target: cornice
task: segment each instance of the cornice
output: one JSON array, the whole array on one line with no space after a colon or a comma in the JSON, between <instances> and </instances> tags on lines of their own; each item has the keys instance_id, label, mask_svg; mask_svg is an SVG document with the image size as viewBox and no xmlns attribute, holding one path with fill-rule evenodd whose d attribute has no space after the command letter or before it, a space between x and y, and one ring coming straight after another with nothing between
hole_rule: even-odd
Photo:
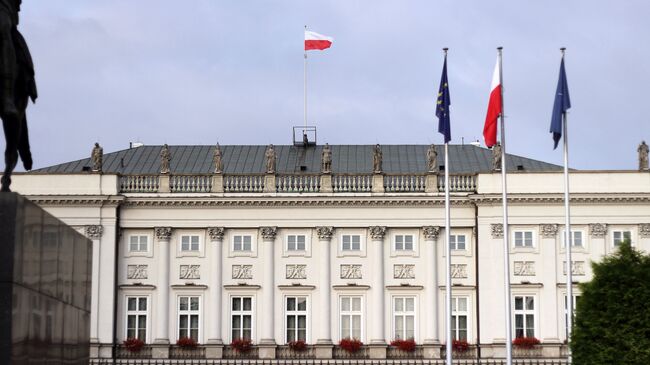
<instances>
[{"instance_id":1,"label":"cornice","mask_svg":"<svg viewBox=\"0 0 650 365\"><path fill-rule=\"evenodd\" d=\"M102 196L88 195L67 195L63 196L59 195L26 195L27 199L41 206L111 206L116 207L126 200L126 197L117 195Z\"/></svg>"},{"instance_id":2,"label":"cornice","mask_svg":"<svg viewBox=\"0 0 650 365\"><path fill-rule=\"evenodd\" d=\"M571 194L570 202L577 204L618 204L622 203L635 204L641 204L650 203L650 194L641 193L637 194ZM514 195L512 194L508 196L508 204L564 204L564 198L562 194L520 194ZM472 195L467 198L478 205L501 204L501 194L498 195Z\"/></svg>"}]
</instances>

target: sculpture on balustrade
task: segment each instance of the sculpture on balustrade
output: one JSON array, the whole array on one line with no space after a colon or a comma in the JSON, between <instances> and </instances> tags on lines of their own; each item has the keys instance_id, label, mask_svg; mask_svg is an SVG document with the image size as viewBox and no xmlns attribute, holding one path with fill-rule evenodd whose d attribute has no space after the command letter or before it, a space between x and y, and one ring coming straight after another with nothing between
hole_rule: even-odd
<instances>
[{"instance_id":1,"label":"sculpture on balustrade","mask_svg":"<svg viewBox=\"0 0 650 365\"><path fill-rule=\"evenodd\" d=\"M98 144L100 143L95 143L94 147L92 150L91 155L92 167L92 171L96 172L100 172L102 171L103 159L103 148Z\"/></svg>"},{"instance_id":2,"label":"sculpture on balustrade","mask_svg":"<svg viewBox=\"0 0 650 365\"><path fill-rule=\"evenodd\" d=\"M377 145L374 147L373 156L373 169L374 173L381 173L382 171L382 160L383 156L381 148L379 144L375 144Z\"/></svg>"},{"instance_id":3,"label":"sculpture on balustrade","mask_svg":"<svg viewBox=\"0 0 650 365\"><path fill-rule=\"evenodd\" d=\"M492 159L493 165L492 167L493 171L499 171L501 170L502 160L502 148L499 142L498 142L493 146L492 151Z\"/></svg>"},{"instance_id":4,"label":"sculpture on balustrade","mask_svg":"<svg viewBox=\"0 0 650 365\"><path fill-rule=\"evenodd\" d=\"M322 150L321 167L321 172L326 174L331 172L332 157L332 153L331 149L327 143L326 143Z\"/></svg>"},{"instance_id":5,"label":"sculpture on balustrade","mask_svg":"<svg viewBox=\"0 0 650 365\"><path fill-rule=\"evenodd\" d=\"M438 171L437 154L436 148L434 144L433 145L432 143L427 151L427 161L428 171L432 173L433 173Z\"/></svg>"},{"instance_id":6,"label":"sculpture on balustrade","mask_svg":"<svg viewBox=\"0 0 650 365\"><path fill-rule=\"evenodd\" d=\"M273 144L270 144L267 148L265 152L266 166L266 173L271 174L275 173L276 169L276 161L277 157L274 148Z\"/></svg>"},{"instance_id":7,"label":"sculpture on balustrade","mask_svg":"<svg viewBox=\"0 0 650 365\"><path fill-rule=\"evenodd\" d=\"M170 161L172 157L171 155L167 144L165 144L162 149L160 154L161 162L161 166L160 173L163 174L169 174L170 172Z\"/></svg>"},{"instance_id":8,"label":"sculpture on balustrade","mask_svg":"<svg viewBox=\"0 0 650 365\"><path fill-rule=\"evenodd\" d=\"M642 141L637 150L638 154L639 166L639 170L642 171L647 171L649 168L649 161L648 156L649 152L649 148L645 141Z\"/></svg>"},{"instance_id":9,"label":"sculpture on balustrade","mask_svg":"<svg viewBox=\"0 0 650 365\"><path fill-rule=\"evenodd\" d=\"M222 152L220 148L220 145L217 143L214 153L213 157L214 167L214 172L215 174L219 174L223 172L223 167Z\"/></svg>"}]
</instances>

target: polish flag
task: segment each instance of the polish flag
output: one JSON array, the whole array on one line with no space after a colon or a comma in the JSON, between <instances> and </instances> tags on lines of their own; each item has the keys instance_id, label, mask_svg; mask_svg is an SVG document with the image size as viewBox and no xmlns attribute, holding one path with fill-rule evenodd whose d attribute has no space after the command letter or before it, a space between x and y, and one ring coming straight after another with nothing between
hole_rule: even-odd
<instances>
[{"instance_id":1,"label":"polish flag","mask_svg":"<svg viewBox=\"0 0 650 365\"><path fill-rule=\"evenodd\" d=\"M334 38L328 36L322 35L315 32L305 30L305 43L304 47L305 51L310 50L323 50L331 47Z\"/></svg>"},{"instance_id":2,"label":"polish flag","mask_svg":"<svg viewBox=\"0 0 650 365\"><path fill-rule=\"evenodd\" d=\"M499 60L497 58L497 63L495 67L491 84L491 89L487 113L483 133L486 146L489 148L496 144L497 136L497 123L499 115L502 113L502 95L501 90L502 88L500 74Z\"/></svg>"}]
</instances>

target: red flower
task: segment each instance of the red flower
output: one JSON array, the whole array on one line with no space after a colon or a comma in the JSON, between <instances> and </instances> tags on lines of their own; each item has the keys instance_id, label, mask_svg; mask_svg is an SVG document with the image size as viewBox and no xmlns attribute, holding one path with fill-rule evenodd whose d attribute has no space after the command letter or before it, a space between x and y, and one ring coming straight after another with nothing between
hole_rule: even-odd
<instances>
[{"instance_id":1,"label":"red flower","mask_svg":"<svg viewBox=\"0 0 650 365\"><path fill-rule=\"evenodd\" d=\"M145 343L141 340L137 338L129 338L123 341L123 345L128 351L133 352L138 352L144 347Z\"/></svg>"},{"instance_id":2,"label":"red flower","mask_svg":"<svg viewBox=\"0 0 650 365\"><path fill-rule=\"evenodd\" d=\"M252 347L252 341L248 339L243 339L240 338L233 340L230 345L233 348L237 351L241 353L244 353L250 351Z\"/></svg>"},{"instance_id":3,"label":"red flower","mask_svg":"<svg viewBox=\"0 0 650 365\"><path fill-rule=\"evenodd\" d=\"M390 343L390 345L398 348L403 351L407 352L411 352L415 351L416 347L415 339L411 338L406 340L402 339L398 339L394 340Z\"/></svg>"},{"instance_id":4,"label":"red flower","mask_svg":"<svg viewBox=\"0 0 650 365\"><path fill-rule=\"evenodd\" d=\"M516 347L524 349L531 349L540 344L540 340L534 337L519 337L513 340L513 345Z\"/></svg>"},{"instance_id":5,"label":"red flower","mask_svg":"<svg viewBox=\"0 0 650 365\"><path fill-rule=\"evenodd\" d=\"M289 348L294 351L300 352L306 350L307 348L307 344L302 340L297 340L293 341L290 341L288 344Z\"/></svg>"},{"instance_id":6,"label":"red flower","mask_svg":"<svg viewBox=\"0 0 650 365\"><path fill-rule=\"evenodd\" d=\"M452 345L452 347L453 351L460 352L465 352L469 350L469 345L467 341L465 340L453 340Z\"/></svg>"},{"instance_id":7,"label":"red flower","mask_svg":"<svg viewBox=\"0 0 650 365\"><path fill-rule=\"evenodd\" d=\"M339 345L339 346L345 350L349 353L354 353L360 350L364 343L357 339L343 338L345 339L340 340Z\"/></svg>"},{"instance_id":8,"label":"red flower","mask_svg":"<svg viewBox=\"0 0 650 365\"><path fill-rule=\"evenodd\" d=\"M194 348L199 344L193 338L189 337L182 337L177 340L176 345L183 348Z\"/></svg>"}]
</instances>

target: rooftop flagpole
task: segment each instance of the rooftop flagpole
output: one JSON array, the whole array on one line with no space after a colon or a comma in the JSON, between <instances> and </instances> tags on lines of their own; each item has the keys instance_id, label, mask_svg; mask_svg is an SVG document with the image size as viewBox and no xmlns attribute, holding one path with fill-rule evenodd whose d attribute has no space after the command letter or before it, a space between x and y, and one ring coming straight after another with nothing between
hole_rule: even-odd
<instances>
[{"instance_id":1,"label":"rooftop flagpole","mask_svg":"<svg viewBox=\"0 0 650 365\"><path fill-rule=\"evenodd\" d=\"M303 139L306 133L307 121L307 51L305 46L304 55L304 81L303 85L304 103L304 120ZM304 29L305 33L307 31L307 27L305 24ZM304 40L303 43L304 45Z\"/></svg>"}]
</instances>

